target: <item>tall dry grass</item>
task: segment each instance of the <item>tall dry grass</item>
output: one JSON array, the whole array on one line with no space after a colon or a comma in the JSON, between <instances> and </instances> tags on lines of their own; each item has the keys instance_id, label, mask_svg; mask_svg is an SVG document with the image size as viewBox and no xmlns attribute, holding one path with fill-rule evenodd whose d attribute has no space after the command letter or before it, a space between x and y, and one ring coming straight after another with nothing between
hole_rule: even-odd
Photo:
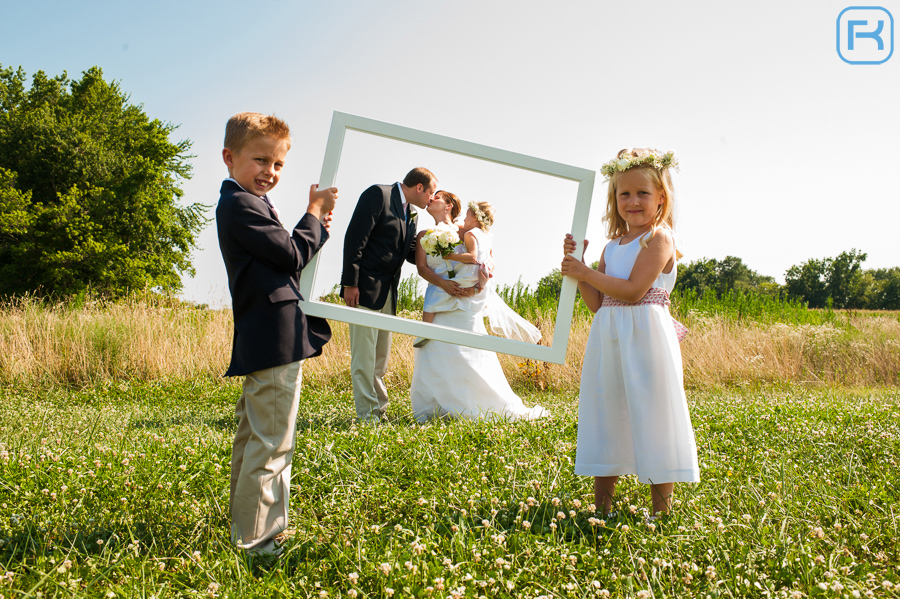
<instances>
[{"instance_id":1,"label":"tall dry grass","mask_svg":"<svg viewBox=\"0 0 900 599\"><path fill-rule=\"evenodd\" d=\"M0 383L82 386L123 379L220 378L229 362L232 338L231 311L200 309L179 302L145 298L119 303L89 301L79 307L24 298L0 304ZM900 385L900 320L897 313L847 315L841 325L768 324L694 315L684 321L692 331L682 345L686 385L697 386L768 383L866 385ZM547 389L574 391L578 388L583 354L590 328L590 320L579 316L572 324L566 364L556 365L502 355L499 359L512 385L521 391ZM304 367L304 384L336 390L350 390L348 325L333 321L333 338L319 358L308 361ZM410 386L414 362L410 336L394 335L388 384L397 389ZM549 317L540 317L537 323L549 339L553 322Z\"/></svg>"},{"instance_id":2,"label":"tall dry grass","mask_svg":"<svg viewBox=\"0 0 900 599\"><path fill-rule=\"evenodd\" d=\"M90 300L77 307L62 303L47 303L30 297L0 303L0 381L7 383L43 383L84 386L108 380L210 377L219 377L227 367L231 349L232 317L230 310L197 309L176 301L145 297L114 303Z\"/></svg>"}]
</instances>

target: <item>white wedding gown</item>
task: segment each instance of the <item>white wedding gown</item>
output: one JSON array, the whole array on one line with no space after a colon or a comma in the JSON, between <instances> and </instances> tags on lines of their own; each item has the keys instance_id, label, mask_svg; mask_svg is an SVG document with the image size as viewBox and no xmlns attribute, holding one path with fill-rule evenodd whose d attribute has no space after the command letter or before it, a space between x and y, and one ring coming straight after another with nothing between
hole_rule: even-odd
<instances>
[{"instance_id":1,"label":"white wedding gown","mask_svg":"<svg viewBox=\"0 0 900 599\"><path fill-rule=\"evenodd\" d=\"M410 391L412 407L416 419L421 422L433 417L524 419L534 419L549 415L541 406L528 408L512 390L503 372L496 353L432 340L414 351L415 367ZM486 303L491 305L494 311L497 301L503 303L488 284L487 288L473 298L458 298L459 309L435 313L434 324L487 334L484 321ZM489 235L479 229L474 229L478 243L478 261L483 263L490 254L491 247Z\"/></svg>"}]
</instances>

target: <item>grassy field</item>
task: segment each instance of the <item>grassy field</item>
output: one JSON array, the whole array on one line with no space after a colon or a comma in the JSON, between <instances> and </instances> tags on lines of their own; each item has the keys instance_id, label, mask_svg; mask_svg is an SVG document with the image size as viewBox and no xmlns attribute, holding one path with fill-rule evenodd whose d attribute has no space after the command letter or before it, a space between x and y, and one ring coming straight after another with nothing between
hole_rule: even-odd
<instances>
[{"instance_id":1,"label":"grassy field","mask_svg":"<svg viewBox=\"0 0 900 599\"><path fill-rule=\"evenodd\" d=\"M648 490L629 478L619 484L618 519L605 521L593 510L591 479L573 475L579 374L591 320L584 310L576 311L565 366L500 356L505 373L526 402L550 408L553 418L533 423L413 422L407 393L413 370L411 338L395 335L388 383L395 394L389 423L373 428L355 424L349 377L349 343L346 325L333 322L334 336L322 356L306 363L293 476L292 524L298 531L281 560L250 561L230 546L227 486L238 382L222 379L231 347L231 314L150 296L111 304L91 298L75 305L27 299L0 304L0 599L28 597L546 597L897 597L900 572L897 505L900 494L900 314L814 311L797 304L735 294L725 298L675 297L674 311L692 331L682 346L686 383L700 454L702 483L678 486L672 516L647 524ZM553 315L520 287L507 292L508 300L550 335ZM407 316L415 318L416 291L408 289Z\"/></svg>"},{"instance_id":2,"label":"grassy field","mask_svg":"<svg viewBox=\"0 0 900 599\"><path fill-rule=\"evenodd\" d=\"M617 497L620 518L603 523L593 511L590 479L573 475L577 404L575 392L524 392L527 404L541 403L553 412L552 419L531 423L413 422L406 393L398 390L387 424L372 428L353 423L351 395L311 380L304 389L294 463L292 517L298 532L278 562L249 561L230 546L227 483L237 386L203 377L171 382L105 382L68 390L57 385L0 387L0 597L479 597L896 597L900 580L898 499L900 495L900 391L896 388L844 390L774 385L743 389L709 388L688 393L701 460L702 483L676 486L676 504L671 517L648 526L642 513L649 501L646 487L626 478Z\"/></svg>"}]
</instances>

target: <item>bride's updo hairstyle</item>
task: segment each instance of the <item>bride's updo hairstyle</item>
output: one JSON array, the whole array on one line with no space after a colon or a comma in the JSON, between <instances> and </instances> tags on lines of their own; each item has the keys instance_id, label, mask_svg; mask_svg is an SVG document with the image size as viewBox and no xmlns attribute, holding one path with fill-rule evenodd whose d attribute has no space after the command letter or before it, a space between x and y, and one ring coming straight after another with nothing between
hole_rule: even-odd
<instances>
[{"instance_id":1,"label":"bride's updo hairstyle","mask_svg":"<svg viewBox=\"0 0 900 599\"><path fill-rule=\"evenodd\" d=\"M440 194L445 202L450 208L450 213L451 221L455 222L461 211L461 202L457 195L447 191L441 190L434 195Z\"/></svg>"},{"instance_id":2,"label":"bride's updo hairstyle","mask_svg":"<svg viewBox=\"0 0 900 599\"><path fill-rule=\"evenodd\" d=\"M650 231L639 239L640 246L646 247L658 227L664 226L674 233L674 218L673 214L674 192L670 171L672 167L677 168L677 161L671 151L664 154L654 149L647 148L621 149L616 158L602 167L600 172L608 177L608 203L605 217L608 227L608 239L614 239L628 234L628 225L618 212L617 203L617 180L625 171L638 171L655 187L664 199L653 219ZM681 252L677 252L680 257Z\"/></svg>"}]
</instances>

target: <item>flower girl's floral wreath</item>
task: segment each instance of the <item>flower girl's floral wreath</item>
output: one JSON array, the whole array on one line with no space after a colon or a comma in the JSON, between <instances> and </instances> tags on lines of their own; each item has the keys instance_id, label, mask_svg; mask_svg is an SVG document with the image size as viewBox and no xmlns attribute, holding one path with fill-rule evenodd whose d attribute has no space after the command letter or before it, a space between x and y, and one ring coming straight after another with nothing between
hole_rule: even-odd
<instances>
[{"instance_id":1,"label":"flower girl's floral wreath","mask_svg":"<svg viewBox=\"0 0 900 599\"><path fill-rule=\"evenodd\" d=\"M482 229L486 232L490 230L490 227L493 223L492 218L485 213L473 200L468 203L468 208L471 209Z\"/></svg>"},{"instance_id":2,"label":"flower girl's floral wreath","mask_svg":"<svg viewBox=\"0 0 900 599\"><path fill-rule=\"evenodd\" d=\"M674 155L674 151L669 150L665 154L653 149L646 150L637 150L638 156L630 155L636 151L630 150L624 150L619 153L619 157L608 162L601 167L600 171L604 176L608 181L614 173L624 171L634 167L647 165L661 171L670 168L678 169L678 162Z\"/></svg>"}]
</instances>

